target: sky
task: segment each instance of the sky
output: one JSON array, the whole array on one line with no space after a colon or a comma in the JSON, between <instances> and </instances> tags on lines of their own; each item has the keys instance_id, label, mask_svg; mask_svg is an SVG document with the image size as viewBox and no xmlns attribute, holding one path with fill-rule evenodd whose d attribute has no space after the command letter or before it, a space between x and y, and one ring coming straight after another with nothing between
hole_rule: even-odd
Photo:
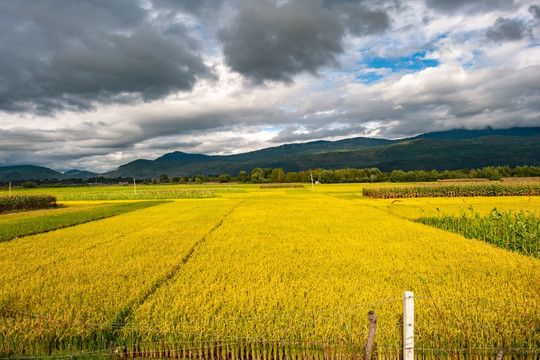
<instances>
[{"instance_id":1,"label":"sky","mask_svg":"<svg viewBox=\"0 0 540 360\"><path fill-rule=\"evenodd\" d=\"M31 164L62 171L77 169L102 173L139 158L152 159L173 151L222 155L240 153L288 143L340 139L360 136L396 139L428 132L464 128L468 129L540 126L540 1L518 0L113 0L0 0L0 166Z\"/></svg>"}]
</instances>

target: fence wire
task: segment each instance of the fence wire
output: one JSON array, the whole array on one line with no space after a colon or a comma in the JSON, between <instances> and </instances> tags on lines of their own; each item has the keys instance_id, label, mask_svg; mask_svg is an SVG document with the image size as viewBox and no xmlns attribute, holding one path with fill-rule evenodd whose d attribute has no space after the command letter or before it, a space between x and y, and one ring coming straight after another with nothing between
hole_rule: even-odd
<instances>
[{"instance_id":1,"label":"fence wire","mask_svg":"<svg viewBox=\"0 0 540 360\"><path fill-rule=\"evenodd\" d=\"M233 317L210 319L199 319L177 322L118 322L106 323L64 319L8 308L0 308L0 318L7 321L30 321L63 324L70 326L80 326L113 331L122 330L163 335L175 334L187 336L198 336L198 339L168 342L139 342L129 345L119 345L103 349L60 355L26 356L5 357L0 360L15 359L39 359L101 357L122 356L134 356L143 351L146 357L167 352L177 353L194 351L207 352L240 345L263 344L306 346L325 348L360 349L363 344L346 343L341 339L331 338L311 341L291 340L279 338L294 329L308 327L333 318L355 314L363 309L374 308L403 301L401 297L384 300L331 308L298 312L272 313L259 316ZM289 325L255 336L236 336L214 333L205 334L176 330L160 330L151 326L174 326L197 325L215 323L250 322L269 320L273 318L289 319ZM533 324L517 325L504 325L505 330L514 330L536 332L540 330L540 320L536 313L540 305L532 303L503 302L473 299L435 297L414 297L415 300L426 300L434 303L461 302L476 311L488 311L497 312L498 308L488 309L481 306L514 307L531 310L534 314L515 314L524 317L534 317ZM452 316L458 323L446 322L433 322L415 324L415 329L443 327L452 328L494 329L499 328L500 324L486 324L468 323L466 317ZM444 347L416 347L411 349L420 352L435 352L451 354L461 353L498 352L501 348L489 347L478 347L456 348ZM505 347L503 351L511 353L533 354L536 358L540 352L540 348ZM404 323L392 324L381 322L376 331L393 330L402 327ZM389 351L396 352L409 349L381 344L375 348L379 351ZM167 349L149 350L132 350L167 345ZM297 323L299 317L313 315L311 319Z\"/></svg>"}]
</instances>

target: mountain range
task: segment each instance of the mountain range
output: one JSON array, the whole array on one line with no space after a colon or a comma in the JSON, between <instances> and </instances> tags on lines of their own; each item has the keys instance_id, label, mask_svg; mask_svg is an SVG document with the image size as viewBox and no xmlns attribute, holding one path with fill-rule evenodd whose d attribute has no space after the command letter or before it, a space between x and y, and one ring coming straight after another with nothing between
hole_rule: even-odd
<instances>
[{"instance_id":1,"label":"mountain range","mask_svg":"<svg viewBox=\"0 0 540 360\"><path fill-rule=\"evenodd\" d=\"M165 173L170 177L182 176L227 174L235 175L243 170L249 173L254 168L283 168L286 172L319 168L328 169L376 167L385 172L396 170L453 170L465 168L479 168L487 166L540 166L540 127L525 128L469 130L461 129L423 134L412 138L393 140L360 137L334 141L316 141L304 143L288 144L246 153L231 155L216 155L190 154L178 151L166 154L154 160L140 159L120 166L113 171L102 174L76 170L61 173L47 168L29 165L0 167L0 181L4 181L81 178L86 179L97 176L109 178L125 177L146 178L156 178Z\"/></svg>"}]
</instances>

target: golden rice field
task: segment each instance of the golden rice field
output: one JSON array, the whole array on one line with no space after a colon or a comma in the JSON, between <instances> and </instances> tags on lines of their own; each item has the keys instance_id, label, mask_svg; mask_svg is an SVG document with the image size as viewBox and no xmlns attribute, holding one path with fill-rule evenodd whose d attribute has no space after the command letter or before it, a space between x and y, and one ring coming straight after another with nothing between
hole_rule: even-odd
<instances>
[{"instance_id":1,"label":"golden rice field","mask_svg":"<svg viewBox=\"0 0 540 360\"><path fill-rule=\"evenodd\" d=\"M92 222L0 243L0 358L72 356L77 358L130 357L165 357L199 359L299 359L344 359L361 358L368 331L367 311L374 310L378 317L374 358L399 359L402 349L403 291L415 293L415 353L418 358L494 358L500 348L505 348L505 358L537 359L540 354L540 260L412 221L441 211L458 214L472 205L477 212L488 213L494 208L540 213L540 197L471 198L371 199L361 197L362 185L316 185L314 194L309 186L301 188L260 189L258 185L237 185L242 191L220 191L219 197L203 199L181 199ZM23 213L0 215L0 221L30 215ZM93 206L86 203L64 202L65 206Z\"/></svg>"}]
</instances>

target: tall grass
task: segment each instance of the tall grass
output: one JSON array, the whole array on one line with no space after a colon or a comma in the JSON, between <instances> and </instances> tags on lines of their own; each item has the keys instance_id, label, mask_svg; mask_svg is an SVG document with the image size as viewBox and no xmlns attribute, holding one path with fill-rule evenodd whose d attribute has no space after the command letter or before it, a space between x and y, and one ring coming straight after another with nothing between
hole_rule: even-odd
<instances>
[{"instance_id":1,"label":"tall grass","mask_svg":"<svg viewBox=\"0 0 540 360\"><path fill-rule=\"evenodd\" d=\"M533 214L522 211L506 211L502 212L494 208L488 216L482 216L478 213L473 213L473 208L469 207L471 212L470 216L464 212L458 217L446 215L440 215L436 217L422 217L418 221L424 224L461 234L466 237L481 240L503 248L515 251L538 258L540 258L540 240L538 235L540 227L540 219Z\"/></svg>"},{"instance_id":2,"label":"tall grass","mask_svg":"<svg viewBox=\"0 0 540 360\"><path fill-rule=\"evenodd\" d=\"M50 195L46 195L22 195L4 196L0 196L0 213L12 211L27 210L44 209L49 208L56 207L56 198Z\"/></svg>"}]
</instances>

